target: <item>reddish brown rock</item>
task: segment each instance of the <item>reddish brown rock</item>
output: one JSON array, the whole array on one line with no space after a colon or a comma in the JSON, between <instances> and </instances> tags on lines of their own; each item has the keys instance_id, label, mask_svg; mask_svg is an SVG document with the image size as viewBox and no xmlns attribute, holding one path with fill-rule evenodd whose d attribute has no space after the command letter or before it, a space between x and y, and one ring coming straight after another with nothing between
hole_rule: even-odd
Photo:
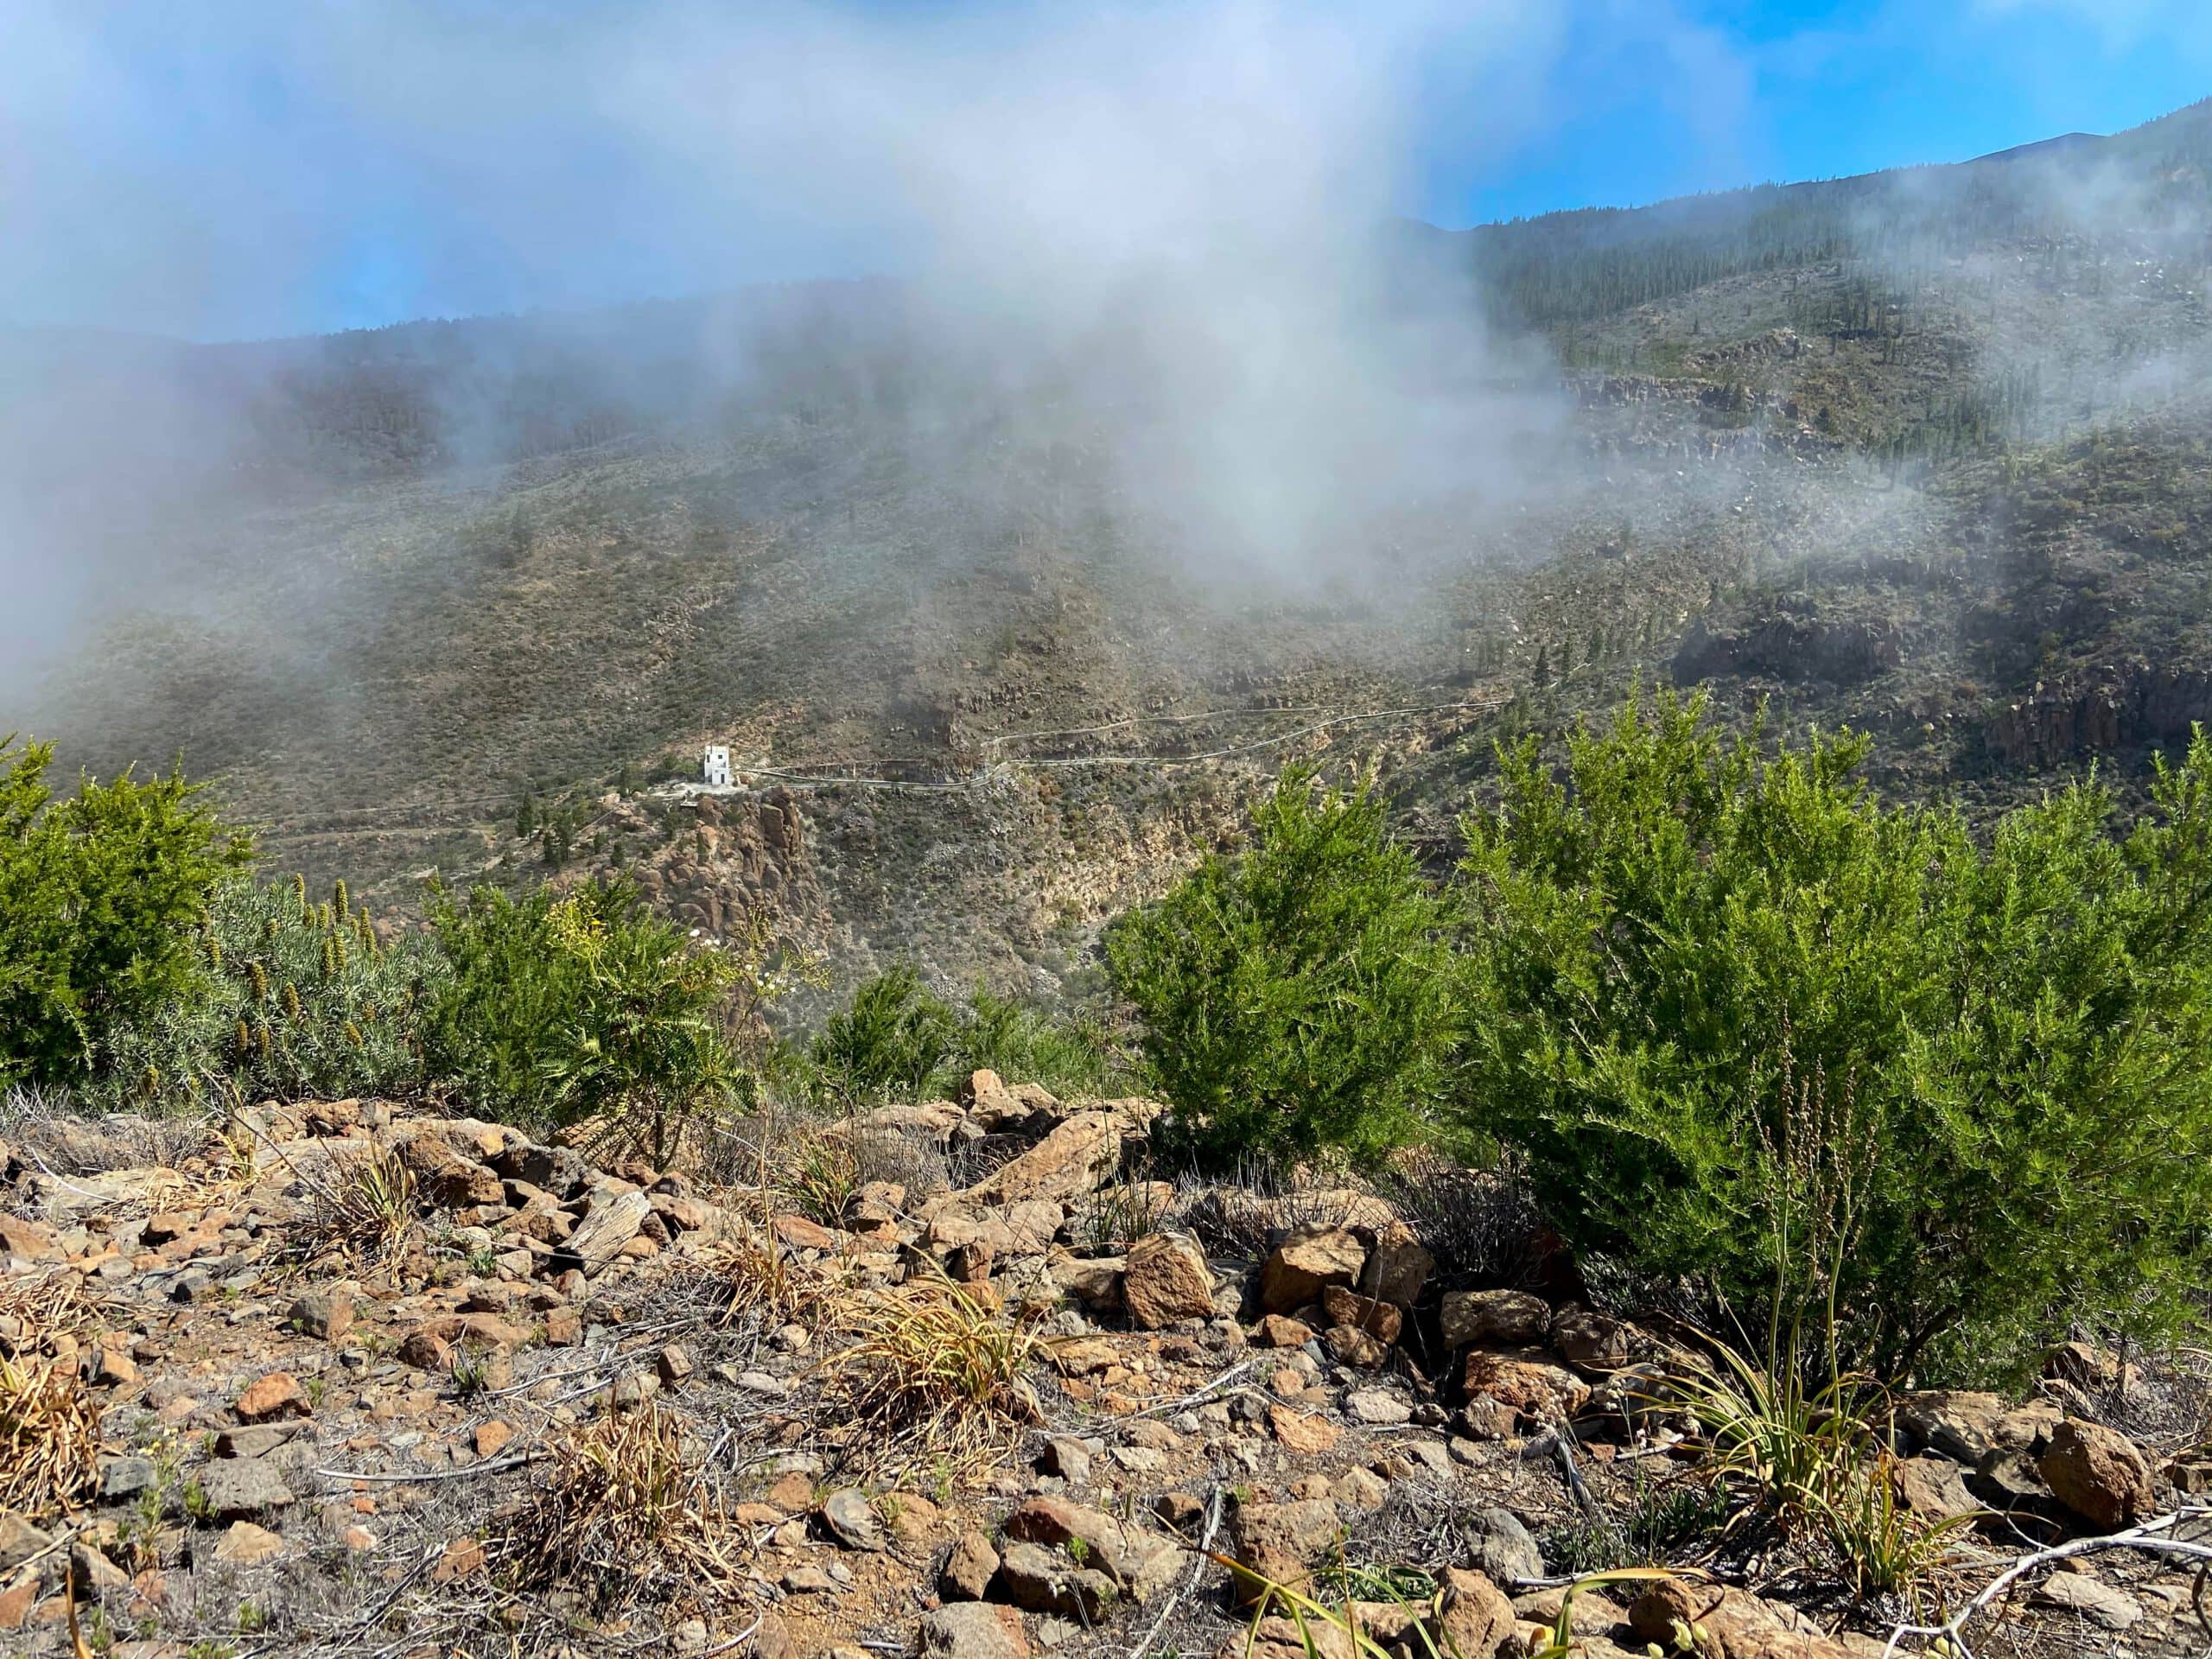
<instances>
[{"instance_id":1,"label":"reddish brown rock","mask_svg":"<svg viewBox=\"0 0 2212 1659\"><path fill-rule=\"evenodd\" d=\"M1263 1317L1254 1328L1249 1339L1254 1345L1286 1349L1300 1348L1315 1334L1310 1326L1297 1319L1283 1314L1269 1314Z\"/></svg>"},{"instance_id":2,"label":"reddish brown rock","mask_svg":"<svg viewBox=\"0 0 2212 1659\"><path fill-rule=\"evenodd\" d=\"M2050 1434L2050 1446L2037 1465L2037 1471L2061 1501L2104 1531L2113 1531L2152 1511L2155 1503L2152 1471L2147 1459L2127 1437L2102 1425L2070 1419L2060 1422Z\"/></svg>"},{"instance_id":3,"label":"reddish brown rock","mask_svg":"<svg viewBox=\"0 0 2212 1659\"><path fill-rule=\"evenodd\" d=\"M1141 1329L1156 1330L1182 1319L1208 1318L1212 1313L1213 1281L1202 1249L1194 1240L1175 1234L1153 1233L1135 1242L1127 1254L1122 1296L1133 1323Z\"/></svg>"},{"instance_id":4,"label":"reddish brown rock","mask_svg":"<svg viewBox=\"0 0 2212 1659\"><path fill-rule=\"evenodd\" d=\"M1510 1407L1524 1417L1549 1423L1558 1423L1572 1417L1589 1398L1590 1387L1570 1371L1553 1363L1536 1351L1478 1349L1468 1352L1462 1369L1462 1389L1469 1396L1487 1395Z\"/></svg>"},{"instance_id":5,"label":"reddish brown rock","mask_svg":"<svg viewBox=\"0 0 2212 1659\"><path fill-rule=\"evenodd\" d=\"M1276 1440L1288 1450L1304 1455L1318 1455L1333 1450L1341 1439L1343 1429L1326 1416L1282 1403L1273 1403L1268 1408L1270 1427Z\"/></svg>"},{"instance_id":6,"label":"reddish brown rock","mask_svg":"<svg viewBox=\"0 0 2212 1659\"><path fill-rule=\"evenodd\" d=\"M1414 1229L1403 1221L1395 1220L1378 1229L1357 1283L1358 1294L1402 1309L1410 1309L1418 1300L1434 1266L1433 1255L1421 1243Z\"/></svg>"},{"instance_id":7,"label":"reddish brown rock","mask_svg":"<svg viewBox=\"0 0 2212 1659\"><path fill-rule=\"evenodd\" d=\"M1327 1286L1322 1290L1321 1303L1332 1325L1353 1327L1374 1338L1386 1346L1395 1344L1402 1332L1403 1314L1400 1306L1388 1301L1362 1295L1338 1286Z\"/></svg>"},{"instance_id":8,"label":"reddish brown rock","mask_svg":"<svg viewBox=\"0 0 2212 1659\"><path fill-rule=\"evenodd\" d=\"M1294 1230L1269 1255L1262 1268L1259 1287L1260 1306L1268 1313L1287 1314L1317 1301L1325 1288L1332 1285L1348 1287L1357 1279L1365 1262L1365 1250L1355 1235L1341 1228L1310 1226Z\"/></svg>"},{"instance_id":9,"label":"reddish brown rock","mask_svg":"<svg viewBox=\"0 0 2212 1659\"><path fill-rule=\"evenodd\" d=\"M297 1377L289 1371L275 1371L263 1375L241 1392L234 1409L241 1423L257 1423L284 1416L308 1416L312 1408L307 1392Z\"/></svg>"}]
</instances>

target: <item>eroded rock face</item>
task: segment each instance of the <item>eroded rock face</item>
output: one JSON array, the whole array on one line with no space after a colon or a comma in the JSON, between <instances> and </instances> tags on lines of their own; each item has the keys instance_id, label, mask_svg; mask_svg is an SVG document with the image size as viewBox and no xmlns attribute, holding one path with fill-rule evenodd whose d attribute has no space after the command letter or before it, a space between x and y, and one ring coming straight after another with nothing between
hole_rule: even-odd
<instances>
[{"instance_id":1,"label":"eroded rock face","mask_svg":"<svg viewBox=\"0 0 2212 1659\"><path fill-rule=\"evenodd\" d=\"M2058 1424L2051 1432L2049 1446L2036 1467L2056 1496L2070 1509L2105 1531L2115 1530L2152 1511L2155 1503L2152 1475L2147 1459L2124 1434L2101 1425L2069 1419Z\"/></svg>"},{"instance_id":2,"label":"eroded rock face","mask_svg":"<svg viewBox=\"0 0 2212 1659\"><path fill-rule=\"evenodd\" d=\"M1077 1113L1062 1122L1034 1146L1023 1152L961 1196L971 1204L991 1205L1039 1199L1070 1202L1090 1194L1106 1181L1120 1165L1123 1121L1103 1110Z\"/></svg>"}]
</instances>

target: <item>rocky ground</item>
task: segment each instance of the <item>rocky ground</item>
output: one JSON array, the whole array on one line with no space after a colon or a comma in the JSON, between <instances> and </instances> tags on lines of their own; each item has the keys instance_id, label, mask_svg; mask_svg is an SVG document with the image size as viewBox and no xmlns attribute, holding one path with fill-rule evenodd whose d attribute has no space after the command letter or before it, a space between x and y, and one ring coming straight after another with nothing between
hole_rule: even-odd
<instances>
[{"instance_id":1,"label":"rocky ground","mask_svg":"<svg viewBox=\"0 0 2212 1659\"><path fill-rule=\"evenodd\" d=\"M1679 1575L1582 1589L1565 1613L1582 1651L1805 1659L1879 1655L1902 1605L1853 1596L1786 1531L1759 1525L1713 1473L1669 1381L1696 1357L1656 1332L1584 1306L1572 1265L1545 1253L1511 1193L1487 1177L1416 1169L1379 1188L1250 1189L1147 1179L1147 1102L1068 1102L978 1072L962 1101L893 1108L838 1124L751 1119L691 1141L683 1171L651 1169L597 1141L543 1145L512 1128L358 1101L259 1109L219 1125L72 1120L19 1109L1 1128L0 1649L29 1655L496 1654L1236 1654L1351 1656L1351 1637L1253 1604L1262 1578L1358 1611L1363 1654L1520 1656L1541 1649L1578 1573L1664 1560ZM1932 1591L1955 1607L2026 1552L2142 1525L2169 1543L2212 1533L2190 1510L2212 1477L2168 1378L2079 1344L2058 1352L2034 1397L1919 1394L1899 1402L1890 1491L1914 1514L1971 1516ZM2204 1652L2188 1555L2101 1548L2028 1572L1968 1631L1977 1655Z\"/></svg>"}]
</instances>

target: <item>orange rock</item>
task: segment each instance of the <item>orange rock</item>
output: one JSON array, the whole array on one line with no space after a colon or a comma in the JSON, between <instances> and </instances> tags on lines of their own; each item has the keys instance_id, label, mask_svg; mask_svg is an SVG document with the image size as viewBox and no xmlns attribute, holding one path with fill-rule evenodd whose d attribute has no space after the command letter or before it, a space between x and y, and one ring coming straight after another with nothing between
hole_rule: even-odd
<instances>
[{"instance_id":1,"label":"orange rock","mask_svg":"<svg viewBox=\"0 0 2212 1659\"><path fill-rule=\"evenodd\" d=\"M480 1457L489 1458L496 1455L513 1440L513 1429L502 1421L493 1420L478 1425L474 1432L473 1440L475 1451Z\"/></svg>"},{"instance_id":2,"label":"orange rock","mask_svg":"<svg viewBox=\"0 0 2212 1659\"><path fill-rule=\"evenodd\" d=\"M311 1403L299 1379L289 1371L269 1372L255 1381L240 1395L234 1409L241 1422L255 1423L285 1415L306 1416L311 1414Z\"/></svg>"},{"instance_id":3,"label":"orange rock","mask_svg":"<svg viewBox=\"0 0 2212 1659\"><path fill-rule=\"evenodd\" d=\"M1310 1455L1324 1453L1332 1450L1341 1439L1341 1427L1325 1417L1277 1402L1268 1408L1269 1423L1276 1440L1292 1452Z\"/></svg>"}]
</instances>

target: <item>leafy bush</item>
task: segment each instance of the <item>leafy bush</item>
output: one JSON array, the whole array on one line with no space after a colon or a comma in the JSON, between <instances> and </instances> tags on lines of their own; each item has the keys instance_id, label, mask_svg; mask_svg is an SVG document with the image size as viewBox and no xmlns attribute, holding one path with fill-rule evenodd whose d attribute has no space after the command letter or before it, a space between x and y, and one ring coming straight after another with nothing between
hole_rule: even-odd
<instances>
[{"instance_id":1,"label":"leafy bush","mask_svg":"<svg viewBox=\"0 0 2212 1659\"><path fill-rule=\"evenodd\" d=\"M645 911L633 887L620 881L588 884L562 896L543 888L518 902L491 888L479 888L464 901L438 895L432 925L453 971L429 1019L427 1046L434 1077L459 1086L476 1109L563 1125L602 1114L624 1123L648 1156L663 1162L686 1115L729 1103L750 1081L723 1033L723 1009L747 965L734 954L694 946L682 930Z\"/></svg>"},{"instance_id":2,"label":"leafy bush","mask_svg":"<svg viewBox=\"0 0 2212 1659\"><path fill-rule=\"evenodd\" d=\"M1345 793L1319 789L1311 775L1293 770L1255 810L1252 846L1239 857L1210 856L1155 906L1127 917L1109 933L1107 959L1116 987L1143 1018L1145 1058L1194 1147L1210 1158L1300 1158L1334 1147L1366 1160L1421 1133L1425 1111L1443 1094L1459 1029L1445 903L1426 885L1411 855L1388 839L1384 804L1364 787Z\"/></svg>"},{"instance_id":3,"label":"leafy bush","mask_svg":"<svg viewBox=\"0 0 2212 1659\"><path fill-rule=\"evenodd\" d=\"M951 1094L976 1069L990 1069L1008 1083L1034 1082L1063 1095L1106 1095L1128 1079L1129 1065L1113 1033L1098 1020L1084 1013L1052 1010L977 988L964 1004L955 1004L928 988L914 969L902 964L861 983L844 1008L826 1020L807 1049L816 1092L843 1106Z\"/></svg>"},{"instance_id":4,"label":"leafy bush","mask_svg":"<svg viewBox=\"0 0 2212 1659\"><path fill-rule=\"evenodd\" d=\"M1007 1083L1036 1083L1059 1095L1107 1096L1128 1080L1128 1061L1113 1032L1102 1021L1081 1011L1052 1012L978 988L957 1013L951 1064L954 1078L962 1080L978 1069L990 1069Z\"/></svg>"},{"instance_id":5,"label":"leafy bush","mask_svg":"<svg viewBox=\"0 0 2212 1659\"><path fill-rule=\"evenodd\" d=\"M111 1034L108 1065L86 1089L93 1096L234 1103L250 1096L336 1097L365 1094L401 1096L416 1091L423 1080L418 1025L442 965L418 938L388 946L378 938L365 909L354 911L341 881L328 902L311 902L303 879L271 887L233 880L217 890L197 938L204 970L193 993L176 997Z\"/></svg>"},{"instance_id":6,"label":"leafy bush","mask_svg":"<svg viewBox=\"0 0 2212 1659\"><path fill-rule=\"evenodd\" d=\"M2008 814L1982 846L1953 811L1879 806L1851 778L1866 745L1847 734L1761 758L1757 734L1726 747L1702 722L1703 703L1668 698L1569 741L1566 779L1554 778L1533 741L1501 753L1502 801L1465 822L1469 1032L1459 1101L1466 1120L1527 1148L1540 1202L1574 1245L1658 1276L1697 1278L1738 1307L1783 1285L1787 1300L1829 1306L1847 1357L1886 1373L1984 1370L2023 1355L2073 1314L2134 1330L2178 1317L2201 1274L2212 1189L2212 746L2200 734L2179 769L2158 768L2152 813L2115 839L2110 796L2093 781Z\"/></svg>"},{"instance_id":7,"label":"leafy bush","mask_svg":"<svg viewBox=\"0 0 2212 1659\"><path fill-rule=\"evenodd\" d=\"M950 1004L928 988L914 969L903 963L860 984L846 1007L826 1020L810 1046L810 1058L823 1091L844 1104L854 1105L893 1097L912 1101L921 1097L933 1082L942 1082L955 1046L957 1017Z\"/></svg>"},{"instance_id":8,"label":"leafy bush","mask_svg":"<svg viewBox=\"0 0 2212 1659\"><path fill-rule=\"evenodd\" d=\"M115 1035L200 992L208 969L197 928L223 885L251 855L251 837L223 826L180 773L143 783L126 776L104 785L86 779L74 797L56 802L45 779L54 756L51 744L16 744L0 739L0 1082L16 1079L46 1087L79 1084L98 1069Z\"/></svg>"}]
</instances>

